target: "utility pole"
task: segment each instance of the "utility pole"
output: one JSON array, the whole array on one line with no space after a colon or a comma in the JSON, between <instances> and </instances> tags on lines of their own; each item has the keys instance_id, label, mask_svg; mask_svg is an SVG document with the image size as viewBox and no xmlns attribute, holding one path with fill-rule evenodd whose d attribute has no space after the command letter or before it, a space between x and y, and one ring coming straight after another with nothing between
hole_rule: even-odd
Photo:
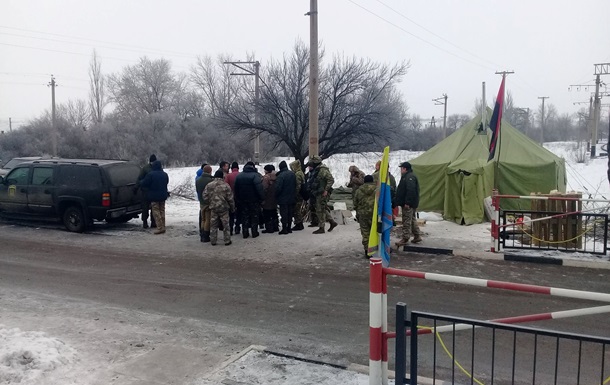
<instances>
[{"instance_id":1,"label":"utility pole","mask_svg":"<svg viewBox=\"0 0 610 385\"><path fill-rule=\"evenodd\" d=\"M542 146L544 142L544 128L545 114L544 110L546 109L544 107L545 103L545 99L548 99L549 97L544 96L542 97L538 97L538 99L542 99L542 107L541 122L540 141L540 145Z\"/></svg>"},{"instance_id":2,"label":"utility pole","mask_svg":"<svg viewBox=\"0 0 610 385\"><path fill-rule=\"evenodd\" d=\"M448 97L446 93L442 95L444 96L431 100L435 102L435 105L444 105L443 128L443 139L447 137L446 123L447 119L447 101Z\"/></svg>"},{"instance_id":3,"label":"utility pole","mask_svg":"<svg viewBox=\"0 0 610 385\"><path fill-rule=\"evenodd\" d=\"M502 78L505 79L506 75L513 74L514 74L514 71L496 71L495 74L499 74L502 75ZM503 103L502 108L502 115L504 115L505 107L506 103ZM503 99L504 101L506 100L505 95L503 95ZM506 91L506 86L505 89Z\"/></svg>"},{"instance_id":4,"label":"utility pole","mask_svg":"<svg viewBox=\"0 0 610 385\"><path fill-rule=\"evenodd\" d=\"M234 66L245 72L230 73L230 75L243 76L255 76L255 108L254 125L258 126L260 119L259 120L260 110L259 104L260 92L260 61L236 61L234 62L225 62L222 64L228 64ZM255 165L260 165L260 132L255 129L254 148L254 161ZM254 70L245 66L246 65L253 66Z\"/></svg>"},{"instance_id":5,"label":"utility pole","mask_svg":"<svg viewBox=\"0 0 610 385\"><path fill-rule=\"evenodd\" d=\"M51 82L47 85L51 87L52 99L52 131L51 135L52 147L52 156L57 157L57 146L58 136L56 122L56 113L55 92L55 88L57 85L55 79L53 75L51 75Z\"/></svg>"},{"instance_id":6,"label":"utility pole","mask_svg":"<svg viewBox=\"0 0 610 385\"><path fill-rule=\"evenodd\" d=\"M9 119L9 131L12 132L12 120L10 116Z\"/></svg>"},{"instance_id":7,"label":"utility pole","mask_svg":"<svg viewBox=\"0 0 610 385\"><path fill-rule=\"evenodd\" d=\"M309 157L319 154L318 102L319 73L318 40L318 13L317 0L310 0L310 11L305 15L310 17L310 57L309 80Z\"/></svg>"},{"instance_id":8,"label":"utility pole","mask_svg":"<svg viewBox=\"0 0 610 385\"><path fill-rule=\"evenodd\" d=\"M595 69L594 74L596 77L596 85L594 105L593 126L592 136L591 151L591 158L595 158L596 154L596 148L598 132L598 129L601 111L601 98L599 92L601 81L600 76L610 74L610 63L601 63L599 64L594 64Z\"/></svg>"}]
</instances>

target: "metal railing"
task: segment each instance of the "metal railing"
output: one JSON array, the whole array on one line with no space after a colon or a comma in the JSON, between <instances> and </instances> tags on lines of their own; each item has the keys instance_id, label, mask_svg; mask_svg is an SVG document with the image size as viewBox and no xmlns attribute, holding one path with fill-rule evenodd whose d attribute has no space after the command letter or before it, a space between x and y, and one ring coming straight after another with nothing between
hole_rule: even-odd
<instances>
[{"instance_id":1,"label":"metal railing","mask_svg":"<svg viewBox=\"0 0 610 385\"><path fill-rule=\"evenodd\" d=\"M605 338L540 329L415 311L407 319L407 308L403 302L396 305L396 341L395 358L396 384L418 385L418 375L431 379L433 384L469 384L473 385L536 384L605 385L610 384L610 338ZM430 326L419 325L426 320L430 321ZM445 338L441 337L443 332L451 334ZM408 366L410 377L406 378Z\"/></svg>"},{"instance_id":2,"label":"metal railing","mask_svg":"<svg viewBox=\"0 0 610 385\"><path fill-rule=\"evenodd\" d=\"M608 214L584 213L566 215L565 213L553 212L541 212L520 210L502 211L500 216L501 222L500 226L499 239L502 249L519 249L543 251L552 250L571 252L580 252L598 255L606 255L607 251L608 231ZM532 222L515 223L511 225L507 219L512 218L533 217L537 215L544 215L546 218L544 222L537 222L538 229L534 231Z\"/></svg>"}]
</instances>

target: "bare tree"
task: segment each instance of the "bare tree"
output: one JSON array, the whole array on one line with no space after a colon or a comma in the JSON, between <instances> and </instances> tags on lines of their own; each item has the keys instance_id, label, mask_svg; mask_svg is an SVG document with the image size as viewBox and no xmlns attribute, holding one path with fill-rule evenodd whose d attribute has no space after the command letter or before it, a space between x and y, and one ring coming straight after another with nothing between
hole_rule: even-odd
<instances>
[{"instance_id":1,"label":"bare tree","mask_svg":"<svg viewBox=\"0 0 610 385\"><path fill-rule=\"evenodd\" d=\"M111 99L116 105L116 111L121 117L135 119L158 112L165 111L178 112L182 99L186 93L186 76L182 74L172 74L171 63L165 59L151 60L143 56L138 64L125 67L121 73L111 75L108 79L108 85Z\"/></svg>"},{"instance_id":2,"label":"bare tree","mask_svg":"<svg viewBox=\"0 0 610 385\"><path fill-rule=\"evenodd\" d=\"M324 158L337 153L359 151L372 145L387 144L392 135L405 125L407 108L395 87L408 70L409 64L404 62L393 66L355 58L335 57L329 66L320 65L319 130L320 155ZM217 120L222 126L232 130L251 130L268 134L274 148L284 144L294 157L303 161L308 152L309 109L308 86L309 49L301 42L297 42L291 54L266 64L262 72L260 97L257 103L251 89L240 89L239 96L227 106L219 109ZM254 120L257 111L259 120Z\"/></svg>"},{"instance_id":3,"label":"bare tree","mask_svg":"<svg viewBox=\"0 0 610 385\"><path fill-rule=\"evenodd\" d=\"M91 120L97 123L101 123L103 120L103 111L107 103L105 91L106 81L101 71L101 62L97 55L96 49L94 50L89 67L89 78L90 82L89 101L89 107L91 116Z\"/></svg>"},{"instance_id":4,"label":"bare tree","mask_svg":"<svg viewBox=\"0 0 610 385\"><path fill-rule=\"evenodd\" d=\"M241 90L248 89L247 84L247 77L242 77L232 78L231 73L235 69L223 63L233 60L227 55L220 55L216 61L209 56L198 57L197 62L191 71L190 81L202 94L206 113L210 116L215 117L219 115L220 111L227 110L232 103L237 97Z\"/></svg>"},{"instance_id":5,"label":"bare tree","mask_svg":"<svg viewBox=\"0 0 610 385\"><path fill-rule=\"evenodd\" d=\"M82 99L75 100L70 100L66 103L58 106L58 117L65 119L69 126L76 128L82 129L86 129L90 121L91 114L86 101Z\"/></svg>"}]
</instances>

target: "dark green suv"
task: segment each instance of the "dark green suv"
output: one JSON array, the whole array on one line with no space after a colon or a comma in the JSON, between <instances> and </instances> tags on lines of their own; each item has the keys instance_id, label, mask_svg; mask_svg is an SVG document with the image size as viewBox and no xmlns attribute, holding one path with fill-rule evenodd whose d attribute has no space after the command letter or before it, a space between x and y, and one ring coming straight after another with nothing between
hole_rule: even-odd
<instances>
[{"instance_id":1,"label":"dark green suv","mask_svg":"<svg viewBox=\"0 0 610 385\"><path fill-rule=\"evenodd\" d=\"M140 168L133 163L119 160L71 159L54 159L24 162L16 166L5 176L0 178L0 215L23 218L60 219L69 231L82 232L96 220L105 220L109 222L127 222L141 213L141 194L135 189Z\"/></svg>"}]
</instances>

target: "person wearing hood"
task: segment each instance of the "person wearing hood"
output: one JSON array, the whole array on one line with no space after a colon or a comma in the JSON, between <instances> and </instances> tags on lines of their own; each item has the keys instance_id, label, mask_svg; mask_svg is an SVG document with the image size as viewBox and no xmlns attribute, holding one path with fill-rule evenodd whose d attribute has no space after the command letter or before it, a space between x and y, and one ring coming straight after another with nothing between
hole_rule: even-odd
<instances>
[{"instance_id":1,"label":"person wearing hood","mask_svg":"<svg viewBox=\"0 0 610 385\"><path fill-rule=\"evenodd\" d=\"M145 189L147 199L151 204L151 210L157 226L157 228L154 234L162 234L166 232L165 221L165 202L169 195L167 186L169 182L169 178L167 173L163 171L162 165L159 160L155 160L152 164L152 171L147 174L141 182L140 185Z\"/></svg>"},{"instance_id":2,"label":"person wearing hood","mask_svg":"<svg viewBox=\"0 0 610 385\"><path fill-rule=\"evenodd\" d=\"M354 209L356 212L356 217L360 227L365 256L368 258L368 245L372 223L376 192L376 185L373 176L367 175L363 178L364 184L358 188L354 195Z\"/></svg>"},{"instance_id":3,"label":"person wearing hood","mask_svg":"<svg viewBox=\"0 0 610 385\"><path fill-rule=\"evenodd\" d=\"M294 206L296 202L296 190L297 182L295 173L293 171L289 170L286 162L282 161L279 165L279 172L275 175L277 176L275 189L276 201L279 206L282 228L279 234L284 235L292 232L291 226L293 214Z\"/></svg>"},{"instance_id":4,"label":"person wearing hood","mask_svg":"<svg viewBox=\"0 0 610 385\"><path fill-rule=\"evenodd\" d=\"M294 225L290 230L294 231L304 230L303 219L303 202L307 200L306 193L306 183L305 176L302 170L300 161L298 159L290 163L290 168L295 175L296 179L295 196L295 204L293 209Z\"/></svg>"},{"instance_id":5,"label":"person wearing hood","mask_svg":"<svg viewBox=\"0 0 610 385\"><path fill-rule=\"evenodd\" d=\"M261 233L273 233L279 231L279 225L277 209L276 194L276 179L277 179L274 165L269 164L264 167L265 176L264 174L262 181L265 197L262 205L265 228Z\"/></svg>"},{"instance_id":6,"label":"person wearing hood","mask_svg":"<svg viewBox=\"0 0 610 385\"><path fill-rule=\"evenodd\" d=\"M356 190L364 184L364 180L365 174L355 165L351 165L348 170L350 175L349 183L348 181L347 187L352 188L352 200L354 199Z\"/></svg>"},{"instance_id":7,"label":"person wearing hood","mask_svg":"<svg viewBox=\"0 0 610 385\"><path fill-rule=\"evenodd\" d=\"M229 222L231 235L236 234L240 234L241 217L238 205L235 211L236 212L230 212L230 218ZM225 180L229 185L234 195L235 195L235 180L239 172L239 167L238 163L234 161L230 166L231 172L225 175Z\"/></svg>"},{"instance_id":8,"label":"person wearing hood","mask_svg":"<svg viewBox=\"0 0 610 385\"><path fill-rule=\"evenodd\" d=\"M146 197L147 193L146 188L141 187L141 182L145 177L149 173L152 171L152 163L157 160L156 155L152 154L149 158L149 162L141 168L138 178L137 186L141 188L142 195L142 201L141 205L142 209L141 217L143 224L143 228L149 228L148 221L149 216L151 217L151 223L150 227L155 228L156 224L154 217L155 216L149 215L151 209L151 204Z\"/></svg>"},{"instance_id":9,"label":"person wearing hood","mask_svg":"<svg viewBox=\"0 0 610 385\"><path fill-rule=\"evenodd\" d=\"M262 182L262 176L257 172L253 162L249 160L243 168L242 172L238 174L235 180L235 199L242 214L242 235L244 239L250 237L250 229L252 232L252 237L255 238L259 236L258 228L259 224L259 218L260 206L265 197Z\"/></svg>"},{"instance_id":10,"label":"person wearing hood","mask_svg":"<svg viewBox=\"0 0 610 385\"><path fill-rule=\"evenodd\" d=\"M229 229L229 213L235 211L235 207L233 194L229 185L224 180L225 176L221 168L214 173L214 178L205 188L202 195L204 204L208 205L211 213L210 236L210 242L212 246L217 244L218 231L222 221L223 237L224 245L231 245L231 235Z\"/></svg>"},{"instance_id":11,"label":"person wearing hood","mask_svg":"<svg viewBox=\"0 0 610 385\"><path fill-rule=\"evenodd\" d=\"M203 193L207 185L213 180L212 174L212 166L207 164L203 168L203 172L201 176L197 179L196 184L196 189L198 198L200 205L199 223L200 235L200 242L210 242L210 233L211 213L208 205L203 200Z\"/></svg>"},{"instance_id":12,"label":"person wearing hood","mask_svg":"<svg viewBox=\"0 0 610 385\"><path fill-rule=\"evenodd\" d=\"M325 233L325 224L328 220L330 224L329 233L337 226L337 224L327 211L328 202L332 191L332 187L334 183L334 179L330 171L327 166L323 164L321 158L315 155L310 158L308 164L312 169L310 178L312 178L311 189L311 194L315 199L315 204L316 216L318 220L318 224L319 228L312 233L315 234L321 234Z\"/></svg>"}]
</instances>

